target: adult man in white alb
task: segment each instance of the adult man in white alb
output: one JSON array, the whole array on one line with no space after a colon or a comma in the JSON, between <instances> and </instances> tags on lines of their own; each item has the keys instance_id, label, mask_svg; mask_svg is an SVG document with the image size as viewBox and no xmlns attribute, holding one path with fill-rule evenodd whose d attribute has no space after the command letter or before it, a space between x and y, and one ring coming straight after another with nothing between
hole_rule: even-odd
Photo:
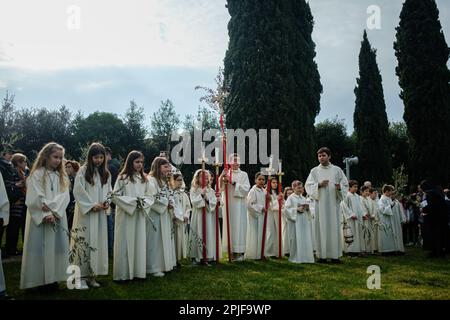
<instances>
[{"instance_id":1,"label":"adult man in white alb","mask_svg":"<svg viewBox=\"0 0 450 320\"><path fill-rule=\"evenodd\" d=\"M346 194L348 189L348 181L341 168L330 163L331 155L330 149L322 146L317 153L320 165L312 169L305 184L305 187L308 194L314 201L315 215L314 223L315 231L315 245L318 262L323 263L330 259L334 263L340 263L339 259L342 255L342 232L340 207L340 203Z\"/></svg>"}]
</instances>

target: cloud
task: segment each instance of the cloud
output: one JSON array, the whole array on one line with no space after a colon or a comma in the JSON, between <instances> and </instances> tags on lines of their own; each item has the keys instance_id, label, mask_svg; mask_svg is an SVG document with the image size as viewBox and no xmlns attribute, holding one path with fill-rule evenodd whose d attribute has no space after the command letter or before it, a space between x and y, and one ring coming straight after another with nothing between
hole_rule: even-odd
<instances>
[{"instance_id":1,"label":"cloud","mask_svg":"<svg viewBox=\"0 0 450 320\"><path fill-rule=\"evenodd\" d=\"M39 70L56 70L61 69L106 66L175 66L204 67L221 65L228 41L227 31L228 13L225 7L225 0L164 0L134 0L129 2L104 0L63 0L59 1L43 0L36 2L18 1L1 1L0 6L0 40L14 43L14 48L9 48L4 52L13 57L14 61L0 61L1 66L16 67ZM71 4L79 7L80 29L72 30L66 26L75 13L66 11Z\"/></svg>"},{"instance_id":2,"label":"cloud","mask_svg":"<svg viewBox=\"0 0 450 320\"><path fill-rule=\"evenodd\" d=\"M135 100L138 105L143 105L147 116L151 114L159 107L161 100L171 99L174 104L178 113L183 117L187 114L196 114L197 108L200 104L199 100L202 93L193 89L198 85L213 87L217 68L159 67L144 67L100 67L50 71L36 71L31 72L16 68L0 68L0 75L9 80L5 87L0 87L0 97L4 95L7 89L11 94L16 94L15 100L17 107L38 107L57 108L64 104L74 112L79 110L86 114L96 111L106 111L123 115L128 107L131 99Z\"/></svg>"},{"instance_id":3,"label":"cloud","mask_svg":"<svg viewBox=\"0 0 450 320\"><path fill-rule=\"evenodd\" d=\"M121 113L131 99L136 97L137 103L156 109L160 100L170 98L181 112L195 112L200 94L193 89L196 84L214 87L214 80L218 67L222 65L228 42L227 26L229 15L225 6L226 0L132 0L128 2L105 0L42 0L38 1L18 0L5 0L0 2L0 88L12 90L22 88L16 99L20 106L50 106L57 107L62 104L88 112L99 109ZM345 118L349 132L354 127L352 122L355 99L353 91L358 75L358 57L363 29L367 27L367 8L371 5L378 5L381 10L381 29L368 31L370 42L377 50L377 58L383 81L388 116L389 120L401 120L403 113L403 104L398 96L400 91L395 73L396 60L393 48L395 33L403 0L309 0L315 22L313 37L316 44L317 62L324 90L321 101L321 111L316 121L334 117ZM441 22L448 41L450 36L450 4L448 0L437 0ZM71 5L80 6L80 30L67 29L68 14L65 10Z\"/></svg>"},{"instance_id":4,"label":"cloud","mask_svg":"<svg viewBox=\"0 0 450 320\"><path fill-rule=\"evenodd\" d=\"M85 83L80 84L76 86L76 90L81 91L91 91L93 90L104 89L112 86L116 83L112 80L105 80L103 81L89 81Z\"/></svg>"},{"instance_id":5,"label":"cloud","mask_svg":"<svg viewBox=\"0 0 450 320\"><path fill-rule=\"evenodd\" d=\"M4 43L0 41L0 63L3 62L9 62L13 60L11 56L10 56L5 52L8 51L4 48L6 48L14 46L10 43Z\"/></svg>"}]
</instances>

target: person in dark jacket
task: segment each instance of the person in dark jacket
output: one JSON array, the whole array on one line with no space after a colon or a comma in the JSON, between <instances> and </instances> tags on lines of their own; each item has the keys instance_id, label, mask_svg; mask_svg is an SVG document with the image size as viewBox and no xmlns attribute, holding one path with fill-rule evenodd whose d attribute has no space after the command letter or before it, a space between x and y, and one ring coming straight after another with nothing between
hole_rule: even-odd
<instances>
[{"instance_id":1,"label":"person in dark jacket","mask_svg":"<svg viewBox=\"0 0 450 320\"><path fill-rule=\"evenodd\" d=\"M22 196L20 179L15 168L14 167L11 162L12 157L14 153L12 146L8 144L1 145L0 154L0 173L2 174L9 203L10 205L16 203ZM0 245L1 245L5 228L3 225L0 225ZM2 258L7 258L8 254L6 250L2 250Z\"/></svg>"},{"instance_id":2,"label":"person in dark jacket","mask_svg":"<svg viewBox=\"0 0 450 320\"><path fill-rule=\"evenodd\" d=\"M430 257L443 257L448 250L447 246L448 240L448 209L443 191L438 187L425 180L421 184L421 188L425 193L426 199L422 208L422 213L426 216L425 223L428 224L429 236L428 243L425 249L431 250Z\"/></svg>"},{"instance_id":3,"label":"person in dark jacket","mask_svg":"<svg viewBox=\"0 0 450 320\"><path fill-rule=\"evenodd\" d=\"M444 191L446 204L447 204L447 223L448 227L447 234L447 244L446 249L447 247L446 253L449 253L450 251L450 189L448 188L447 187Z\"/></svg>"},{"instance_id":4,"label":"person in dark jacket","mask_svg":"<svg viewBox=\"0 0 450 320\"><path fill-rule=\"evenodd\" d=\"M66 211L67 218L68 224L68 230L72 229L74 215L75 203L75 199L73 194L73 190L75 179L75 178L80 167L80 165L77 161L71 160L67 160L65 164L65 169L69 179L70 183L69 189L70 199L69 205L67 206Z\"/></svg>"},{"instance_id":5,"label":"person in dark jacket","mask_svg":"<svg viewBox=\"0 0 450 320\"><path fill-rule=\"evenodd\" d=\"M25 204L26 192L26 181L29 171L27 164L27 157L20 153L15 153L12 158L11 161L17 172L18 183L15 184L20 188L21 196L15 203L10 203L10 218L6 233L6 249L7 255L13 256L16 255L20 255L21 253L18 249L18 244L19 234L22 233L22 243L24 239L26 215L27 208Z\"/></svg>"}]
</instances>

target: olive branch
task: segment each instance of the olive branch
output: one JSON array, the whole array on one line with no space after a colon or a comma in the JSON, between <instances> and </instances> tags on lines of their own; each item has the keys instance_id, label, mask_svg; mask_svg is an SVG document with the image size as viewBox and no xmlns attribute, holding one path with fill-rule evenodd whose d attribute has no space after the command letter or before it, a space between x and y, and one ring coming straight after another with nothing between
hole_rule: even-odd
<instances>
[{"instance_id":1,"label":"olive branch","mask_svg":"<svg viewBox=\"0 0 450 320\"><path fill-rule=\"evenodd\" d=\"M95 248L90 246L86 240L85 236L79 234L79 233L83 234L88 227L84 226L74 228L70 231L60 224L59 219L56 218L57 214L51 210L51 212L55 218L55 222L51 224L53 229L56 233L58 229L62 231L73 241L73 245L70 246L69 255L69 260L70 264L79 265L86 264L88 267L88 273L93 277L95 277L95 274L91 267L90 260L90 252L98 250Z\"/></svg>"}]
</instances>

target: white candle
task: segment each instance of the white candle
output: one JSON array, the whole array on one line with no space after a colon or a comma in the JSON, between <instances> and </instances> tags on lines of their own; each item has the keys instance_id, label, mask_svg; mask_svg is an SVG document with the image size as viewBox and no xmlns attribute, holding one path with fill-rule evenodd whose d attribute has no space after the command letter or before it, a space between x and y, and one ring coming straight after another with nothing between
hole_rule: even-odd
<instances>
[{"instance_id":1,"label":"white candle","mask_svg":"<svg viewBox=\"0 0 450 320\"><path fill-rule=\"evenodd\" d=\"M270 155L269 168L269 170L272 170L273 166L273 157L274 156Z\"/></svg>"},{"instance_id":2,"label":"white candle","mask_svg":"<svg viewBox=\"0 0 450 320\"><path fill-rule=\"evenodd\" d=\"M215 155L216 161L215 161L217 165L219 162L219 148L216 147L215 150Z\"/></svg>"},{"instance_id":3,"label":"white candle","mask_svg":"<svg viewBox=\"0 0 450 320\"><path fill-rule=\"evenodd\" d=\"M279 173L283 172L282 171L282 161L280 158L279 163Z\"/></svg>"},{"instance_id":4,"label":"white candle","mask_svg":"<svg viewBox=\"0 0 450 320\"><path fill-rule=\"evenodd\" d=\"M203 142L202 145L202 161L205 161L206 157L205 150L205 146Z\"/></svg>"}]
</instances>

